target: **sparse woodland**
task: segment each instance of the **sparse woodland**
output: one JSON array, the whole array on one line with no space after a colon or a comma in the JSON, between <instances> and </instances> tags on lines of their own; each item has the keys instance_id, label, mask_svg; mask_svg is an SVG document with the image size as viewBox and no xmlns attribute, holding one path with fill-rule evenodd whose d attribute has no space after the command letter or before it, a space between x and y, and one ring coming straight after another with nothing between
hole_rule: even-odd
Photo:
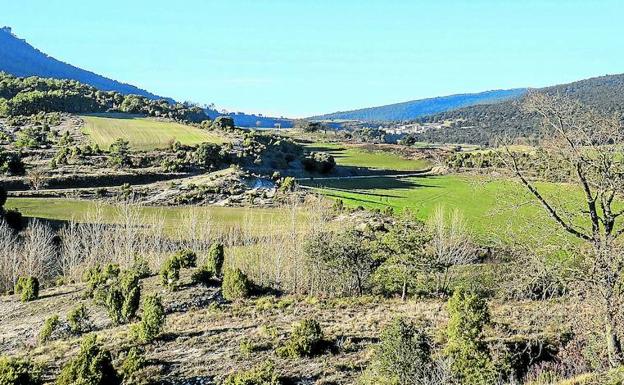
<instances>
[{"instance_id":1,"label":"sparse woodland","mask_svg":"<svg viewBox=\"0 0 624 385\"><path fill-rule=\"evenodd\" d=\"M252 188L241 182L252 173L271 182L277 198L271 201L271 215L259 215L255 207L233 224L220 223L198 209L172 223L166 215L142 210L152 196L125 182L114 196L113 212L106 192L96 192L101 204L86 216L65 221L21 217L18 212L6 209L7 191L0 189L0 305L0 384L122 384L165 383L196 384L432 384L568 384L619 383L623 380L622 315L624 260L622 256L622 125L618 116L605 114L567 97L530 93L523 102L522 111L541 122L538 146L525 151L503 140L498 148L478 151L437 151L439 163L454 172L473 172L515 180L528 199L548 220L519 229L534 235L529 243L519 232L502 239L476 237L463 211L438 205L424 221L411 210L365 210L299 187L293 177L280 175L296 169L313 177L330 175L341 167L330 153L310 150L291 138L239 130L226 118L196 126L229 136L231 143L189 145L173 142L166 150L135 152L127 141L117 140L106 150L76 140L71 131L55 131L65 115L12 116L12 127L20 128L9 133L0 161L7 178L28 178L32 192L45 193L54 173L85 167L122 171L157 168L159 173L196 178L175 193L175 204L207 204L209 194L242 195ZM37 90L21 89L33 81L4 78L5 114L21 107L20 94L32 105ZM580 199L558 196L544 190L546 183L573 186ZM195 185L206 173L211 183L241 174L236 184ZM94 95L87 88L81 97L91 101L116 95ZM259 201L245 197L252 207Z\"/></svg>"}]
</instances>

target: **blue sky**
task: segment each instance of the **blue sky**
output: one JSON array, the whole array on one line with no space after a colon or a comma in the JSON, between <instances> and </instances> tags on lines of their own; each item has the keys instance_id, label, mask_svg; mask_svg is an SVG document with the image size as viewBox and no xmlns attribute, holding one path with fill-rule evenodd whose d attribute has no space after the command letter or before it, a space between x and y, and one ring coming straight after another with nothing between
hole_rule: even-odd
<instances>
[{"instance_id":1,"label":"blue sky","mask_svg":"<svg viewBox=\"0 0 624 385\"><path fill-rule=\"evenodd\" d=\"M102 1L66 0L1 0L0 24L12 26L15 33L43 51L59 59L110 77L137 85L159 94L200 103L213 103L231 111L258 112L296 117L463 92L476 92L491 89L550 85L604 74L624 72L624 1L530 0L411 0L239 0L207 1L112 0Z\"/></svg>"}]
</instances>

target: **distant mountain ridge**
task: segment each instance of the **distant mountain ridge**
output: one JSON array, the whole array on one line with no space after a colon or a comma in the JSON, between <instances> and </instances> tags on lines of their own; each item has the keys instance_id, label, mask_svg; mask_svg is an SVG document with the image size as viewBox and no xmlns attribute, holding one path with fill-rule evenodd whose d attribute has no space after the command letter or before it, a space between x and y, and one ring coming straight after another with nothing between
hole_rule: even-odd
<instances>
[{"instance_id":1,"label":"distant mountain ridge","mask_svg":"<svg viewBox=\"0 0 624 385\"><path fill-rule=\"evenodd\" d=\"M470 106L415 119L416 122L456 122L449 127L437 130L432 130L416 135L418 140L432 142L491 144L499 137L522 137L534 140L539 137L539 121L536 117L524 113L521 108L522 97L498 103ZM599 111L610 114L619 114L624 120L624 74L616 74L590 78L569 83L535 89L535 91L553 95L563 95L577 100Z\"/></svg>"},{"instance_id":2,"label":"distant mountain ridge","mask_svg":"<svg viewBox=\"0 0 624 385\"><path fill-rule=\"evenodd\" d=\"M116 91L126 95L131 94L144 96L150 99L166 99L173 102L172 99L159 96L132 85L116 81L58 60L38 50L22 39L13 34L10 27L2 27L0 31L0 70L19 77L38 76L47 78L66 79L76 80L82 83L90 85L104 91Z\"/></svg>"},{"instance_id":3,"label":"distant mountain ridge","mask_svg":"<svg viewBox=\"0 0 624 385\"><path fill-rule=\"evenodd\" d=\"M475 105L496 103L512 99L519 98L527 92L527 88L517 88L519 89L496 90L474 93L459 94L446 96L422 99L405 102L348 111L344 111L311 117L310 119L317 120L348 120L371 121L397 121L412 120L421 117L451 110Z\"/></svg>"},{"instance_id":4,"label":"distant mountain ridge","mask_svg":"<svg viewBox=\"0 0 624 385\"><path fill-rule=\"evenodd\" d=\"M78 81L104 91L115 91L127 95L133 94L143 96L153 100L163 99L172 103L176 102L172 98L164 97L154 94L130 84L123 83L74 66L56 59L38 50L23 39L18 38L12 31L11 27L1 27L0 32L0 71L19 77L38 76L44 78L69 79ZM276 118L237 112L224 114L214 109L205 109L207 115L213 119L218 116L223 115L231 116L234 120L236 125L243 127L273 127L277 124L283 128L292 127L292 120L284 118Z\"/></svg>"}]
</instances>

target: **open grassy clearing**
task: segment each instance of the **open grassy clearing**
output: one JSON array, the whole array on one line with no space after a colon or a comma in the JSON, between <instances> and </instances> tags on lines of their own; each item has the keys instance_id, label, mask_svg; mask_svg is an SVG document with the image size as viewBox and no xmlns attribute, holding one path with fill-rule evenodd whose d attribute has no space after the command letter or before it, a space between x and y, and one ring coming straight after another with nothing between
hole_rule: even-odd
<instances>
[{"instance_id":1,"label":"open grassy clearing","mask_svg":"<svg viewBox=\"0 0 624 385\"><path fill-rule=\"evenodd\" d=\"M204 142L222 143L226 140L218 135L198 128L177 123L164 121L124 114L100 114L96 115L81 116L85 123L83 131L90 139L104 149L108 148L116 139L121 138L129 141L132 148L136 150L149 150L167 147L172 140L176 140L188 145L198 144Z\"/></svg>"},{"instance_id":2,"label":"open grassy clearing","mask_svg":"<svg viewBox=\"0 0 624 385\"><path fill-rule=\"evenodd\" d=\"M369 168L378 170L399 171L415 171L428 168L430 165L428 161L423 159L408 159L404 158L398 154L390 151L371 151L361 147L335 143L315 143L305 146L311 151L321 151L330 153L336 159L336 163L341 166Z\"/></svg>"},{"instance_id":3,"label":"open grassy clearing","mask_svg":"<svg viewBox=\"0 0 624 385\"><path fill-rule=\"evenodd\" d=\"M158 293L162 296L167 313L165 328L160 337L153 343L143 345L148 362L144 374L156 382L178 379L184 381L172 383L215 383L207 380L220 380L229 372L242 368L246 369L268 360L275 362L279 372L285 376L304 381L299 383L354 384L371 357L372 349L383 327L396 317L404 317L432 325L432 333L444 328L447 317L444 301L439 299L402 301L377 297L325 299L305 296L261 297L242 300L232 304L221 304L215 287L208 288L191 284L189 271L183 271L181 288L174 292L163 290L158 276L145 279L141 282L143 294ZM56 314L64 318L68 312L78 304L84 304L87 308L99 341L116 356L133 344L129 331L130 325L113 326L104 309L84 297L84 284L61 286L43 290L40 299L27 303L20 302L17 296L0 296L0 336L0 352L7 354L27 355L56 373L59 367L75 354L80 340L76 337L64 338L37 345L36 340L44 319ZM572 325L568 312L584 310L567 301L522 302L491 302L493 320L520 335L537 335L545 329L555 333ZM330 347L320 355L296 359L281 358L275 354L275 348L285 341L293 323L309 317L318 320ZM250 353L242 349L246 342L262 347Z\"/></svg>"},{"instance_id":4,"label":"open grassy clearing","mask_svg":"<svg viewBox=\"0 0 624 385\"><path fill-rule=\"evenodd\" d=\"M146 221L163 220L164 227L167 232L175 232L189 222L190 218L194 217L203 221L209 221L210 225L222 230L239 226L248 223L261 231L275 230L281 227L286 227L291 225L289 210L261 208L215 207L195 207L191 206L163 207L146 206L136 208L140 214ZM24 216L55 220L85 222L96 218L108 223L115 223L122 215L120 206L90 201L69 199L29 198L10 198L6 204L6 208L19 210Z\"/></svg>"},{"instance_id":5,"label":"open grassy clearing","mask_svg":"<svg viewBox=\"0 0 624 385\"><path fill-rule=\"evenodd\" d=\"M500 239L507 239L513 234L522 238L530 237L544 230L546 234L563 235L550 230L558 228L553 222L518 183L505 179L487 179L483 177L449 175L445 176L399 178L392 177L324 180L301 182L328 196L341 199L349 206L354 207L361 206L369 209L390 207L397 211L410 209L421 219L426 220L439 205L447 209L459 209L464 215L475 234L483 240ZM561 205L568 205L577 198L581 199L580 192L568 185L538 184L544 191Z\"/></svg>"}]
</instances>

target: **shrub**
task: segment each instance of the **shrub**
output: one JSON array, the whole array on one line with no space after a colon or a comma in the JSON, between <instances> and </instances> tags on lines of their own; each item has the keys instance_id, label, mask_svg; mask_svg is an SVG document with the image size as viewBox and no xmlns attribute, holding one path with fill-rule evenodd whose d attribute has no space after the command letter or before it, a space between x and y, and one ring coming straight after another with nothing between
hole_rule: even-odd
<instances>
[{"instance_id":1,"label":"shrub","mask_svg":"<svg viewBox=\"0 0 624 385\"><path fill-rule=\"evenodd\" d=\"M210 248L207 255L205 265L208 271L210 271L217 277L221 277L223 272L222 272L224 261L224 248L223 244L219 243L213 243Z\"/></svg>"},{"instance_id":2,"label":"shrub","mask_svg":"<svg viewBox=\"0 0 624 385\"><path fill-rule=\"evenodd\" d=\"M134 318L139 307L140 293L139 279L137 273L131 270L123 271L120 278L108 286L106 290L106 295L104 303L111 319L116 324L121 324L129 322Z\"/></svg>"},{"instance_id":3,"label":"shrub","mask_svg":"<svg viewBox=\"0 0 624 385\"><path fill-rule=\"evenodd\" d=\"M148 278L152 273L146 260L144 257L136 256L135 255L132 270L138 275L139 279L141 279Z\"/></svg>"},{"instance_id":4,"label":"shrub","mask_svg":"<svg viewBox=\"0 0 624 385\"><path fill-rule=\"evenodd\" d=\"M82 341L80 350L77 356L71 360L62 368L61 372L56 381L57 385L73 385L77 384L84 385L114 385L121 384L121 380L119 375L116 371L113 366L110 352L100 347L97 343L96 335L88 335Z\"/></svg>"},{"instance_id":5,"label":"shrub","mask_svg":"<svg viewBox=\"0 0 624 385\"><path fill-rule=\"evenodd\" d=\"M146 343L154 340L159 335L163 328L165 320L165 312L160 297L156 295L150 295L145 298L142 303L142 311L141 320L132 330L134 337L141 341Z\"/></svg>"},{"instance_id":6,"label":"shrub","mask_svg":"<svg viewBox=\"0 0 624 385\"><path fill-rule=\"evenodd\" d=\"M446 355L450 357L452 361L451 370L460 383L479 384L489 384L495 382L497 374L491 359L489 348L484 341L483 332L483 327L489 323L490 318L488 306L485 300L475 294L468 293L462 290L457 290L448 302L449 322L447 328L448 341L445 350Z\"/></svg>"},{"instance_id":7,"label":"shrub","mask_svg":"<svg viewBox=\"0 0 624 385\"><path fill-rule=\"evenodd\" d=\"M181 268L188 268L196 266L196 260L197 258L195 253L189 250L181 250L167 259L163 265L160 272L162 284L171 290L175 290L177 287Z\"/></svg>"},{"instance_id":8,"label":"shrub","mask_svg":"<svg viewBox=\"0 0 624 385\"><path fill-rule=\"evenodd\" d=\"M121 138L119 138L109 146L109 161L112 166L119 167L129 166L131 164L130 159L129 153L130 151L129 146L129 142Z\"/></svg>"},{"instance_id":9,"label":"shrub","mask_svg":"<svg viewBox=\"0 0 624 385\"><path fill-rule=\"evenodd\" d=\"M197 258L197 254L192 251L187 249L185 250L181 250L176 253L175 256L179 259L181 268L189 268L194 267L196 266Z\"/></svg>"},{"instance_id":10,"label":"shrub","mask_svg":"<svg viewBox=\"0 0 624 385\"><path fill-rule=\"evenodd\" d=\"M251 284L247 276L243 272L238 269L225 269L222 285L222 294L225 299L231 301L248 297L251 291Z\"/></svg>"},{"instance_id":11,"label":"shrub","mask_svg":"<svg viewBox=\"0 0 624 385\"><path fill-rule=\"evenodd\" d=\"M139 276L134 270L128 270L123 273L120 280L120 283L123 300L121 311L122 320L125 322L129 322L134 318L139 307L140 295Z\"/></svg>"},{"instance_id":12,"label":"shrub","mask_svg":"<svg viewBox=\"0 0 624 385\"><path fill-rule=\"evenodd\" d=\"M112 320L113 324L118 325L123 323L122 313L122 309L124 300L123 295L121 291L118 287L112 287L107 291L107 295L105 301L105 306L107 310L109 316Z\"/></svg>"},{"instance_id":13,"label":"shrub","mask_svg":"<svg viewBox=\"0 0 624 385\"><path fill-rule=\"evenodd\" d=\"M0 357L0 384L5 385L36 385L42 383L40 369L31 364L30 362L13 358L4 357Z\"/></svg>"},{"instance_id":14,"label":"shrub","mask_svg":"<svg viewBox=\"0 0 624 385\"><path fill-rule=\"evenodd\" d=\"M323 334L319 323L313 319L306 319L294 325L292 333L285 345L277 350L277 354L282 357L288 357L295 358L305 356L312 356L319 353L321 350L323 338Z\"/></svg>"},{"instance_id":15,"label":"shrub","mask_svg":"<svg viewBox=\"0 0 624 385\"><path fill-rule=\"evenodd\" d=\"M59 328L60 324L59 315L53 315L45 320L42 328L40 331L38 338L39 342L43 344L51 339L54 332Z\"/></svg>"},{"instance_id":16,"label":"shrub","mask_svg":"<svg viewBox=\"0 0 624 385\"><path fill-rule=\"evenodd\" d=\"M321 152L312 152L301 161L305 169L310 172L328 173L334 169L336 165L335 160L333 156L327 153Z\"/></svg>"},{"instance_id":17,"label":"shrub","mask_svg":"<svg viewBox=\"0 0 624 385\"><path fill-rule=\"evenodd\" d=\"M431 357L431 342L428 336L421 330L417 329L415 325L400 318L395 320L382 331L380 342L375 350L375 355L372 362L364 376L364 384L374 384L385 383L403 385L413 385L431 382L432 373L434 369Z\"/></svg>"},{"instance_id":18,"label":"shrub","mask_svg":"<svg viewBox=\"0 0 624 385\"><path fill-rule=\"evenodd\" d=\"M90 268L86 270L82 277L83 282L87 282L87 291L86 295L89 297L95 297L99 296L104 297L102 293L98 293L99 290L103 288L112 281L116 280L120 273L119 265L110 263L103 268L99 265ZM101 298L99 299L103 300L106 298Z\"/></svg>"},{"instance_id":19,"label":"shrub","mask_svg":"<svg viewBox=\"0 0 624 385\"><path fill-rule=\"evenodd\" d=\"M122 374L124 379L124 383L132 383L136 382L137 378L135 378L137 374L145 365L146 361L142 351L136 347L132 347L127 353L125 357L122 362L120 370Z\"/></svg>"},{"instance_id":20,"label":"shrub","mask_svg":"<svg viewBox=\"0 0 624 385\"><path fill-rule=\"evenodd\" d=\"M269 361L252 369L231 374L227 377L223 383L223 385L280 385L282 383L275 371L275 365Z\"/></svg>"},{"instance_id":21,"label":"shrub","mask_svg":"<svg viewBox=\"0 0 624 385\"><path fill-rule=\"evenodd\" d=\"M39 295L39 282L37 278L32 276L30 277L19 277L14 289L16 294L19 294L21 297L21 301L24 302L32 301L37 299Z\"/></svg>"},{"instance_id":22,"label":"shrub","mask_svg":"<svg viewBox=\"0 0 624 385\"><path fill-rule=\"evenodd\" d=\"M70 331L74 334L79 335L87 332L91 330L91 324L87 310L83 303L70 311L67 316L67 320L69 325Z\"/></svg>"}]
</instances>

